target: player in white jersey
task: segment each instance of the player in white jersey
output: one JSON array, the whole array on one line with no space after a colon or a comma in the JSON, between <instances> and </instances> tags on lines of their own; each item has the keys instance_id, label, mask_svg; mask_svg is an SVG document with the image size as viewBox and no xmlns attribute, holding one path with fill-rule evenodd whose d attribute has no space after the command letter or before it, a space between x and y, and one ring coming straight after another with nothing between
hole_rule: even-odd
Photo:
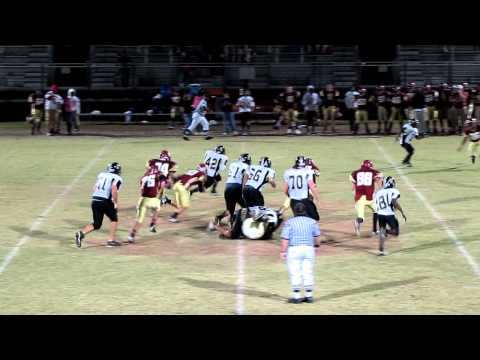
<instances>
[{"instance_id":1,"label":"player in white jersey","mask_svg":"<svg viewBox=\"0 0 480 360\"><path fill-rule=\"evenodd\" d=\"M203 162L207 167L207 179L205 183L205 188L207 189L212 186L211 194L217 194L216 188L221 179L220 173L225 169L228 163L228 158L226 155L226 151L224 145L219 145L213 150L208 150L205 154Z\"/></svg>"},{"instance_id":2,"label":"player in white jersey","mask_svg":"<svg viewBox=\"0 0 480 360\"><path fill-rule=\"evenodd\" d=\"M251 162L251 158L248 153L240 154L239 160L230 164L228 176L226 182L224 194L226 210L216 216L214 220L209 223L208 229L212 231L218 226L224 218L228 216L231 224L232 222L233 224L236 205L239 204L242 209L246 207L242 192L243 186L248 179L249 173L249 169Z\"/></svg>"},{"instance_id":3,"label":"player in white jersey","mask_svg":"<svg viewBox=\"0 0 480 360\"><path fill-rule=\"evenodd\" d=\"M385 255L384 246L385 240L388 234L395 236L399 236L399 224L395 214L395 209L399 210L406 223L407 220L402 208L399 203L400 193L396 186L395 180L391 176L387 176L384 182L383 189L379 190L375 193L375 200L378 217L379 227L380 228L379 255Z\"/></svg>"},{"instance_id":4,"label":"player in white jersey","mask_svg":"<svg viewBox=\"0 0 480 360\"><path fill-rule=\"evenodd\" d=\"M300 202L305 205L307 216L319 222L319 215L315 204L318 203L318 192L314 180L314 170L307 168L306 158L300 155L297 158L293 167L285 171L284 176L284 192L288 198L290 208L294 209L296 204Z\"/></svg>"},{"instance_id":5,"label":"player in white jersey","mask_svg":"<svg viewBox=\"0 0 480 360\"><path fill-rule=\"evenodd\" d=\"M245 201L245 204L251 214L256 218L263 216L259 210L259 207L265 207L264 199L261 190L265 184L269 183L274 189L276 186L275 179L275 170L271 169L272 161L267 157L262 157L259 162L259 165L251 165L249 169L249 175L243 189L243 197Z\"/></svg>"},{"instance_id":6,"label":"player in white jersey","mask_svg":"<svg viewBox=\"0 0 480 360\"><path fill-rule=\"evenodd\" d=\"M207 96L204 91L205 90L200 90L199 93L200 99L197 104L194 104L194 108L192 116L192 120L190 125L184 132L184 137L183 135L184 140L190 140L188 136L192 134L194 129L199 125L202 125L203 133L205 135L205 139L208 140L212 139L213 137L209 135L209 123L205 116L208 109Z\"/></svg>"},{"instance_id":7,"label":"player in white jersey","mask_svg":"<svg viewBox=\"0 0 480 360\"><path fill-rule=\"evenodd\" d=\"M109 164L106 170L98 175L97 178L92 196L92 203L91 205L93 217L93 223L88 224L81 230L76 233L75 238L77 247L82 248L82 241L86 234L101 228L105 214L110 219L111 223L110 234L110 238L107 243L107 247L121 246L121 243L116 240L116 232L118 224L118 216L117 212L118 206L118 193L123 182L121 175L121 165L114 161L113 163Z\"/></svg>"},{"instance_id":8,"label":"player in white jersey","mask_svg":"<svg viewBox=\"0 0 480 360\"><path fill-rule=\"evenodd\" d=\"M410 162L411 158L413 155L415 150L411 143L414 138L419 138L419 132L417 128L417 124L418 124L416 120L410 120L410 122L402 126L402 130L400 136L400 143L403 148L407 151L407 155L401 163L408 167L412 166Z\"/></svg>"}]
</instances>

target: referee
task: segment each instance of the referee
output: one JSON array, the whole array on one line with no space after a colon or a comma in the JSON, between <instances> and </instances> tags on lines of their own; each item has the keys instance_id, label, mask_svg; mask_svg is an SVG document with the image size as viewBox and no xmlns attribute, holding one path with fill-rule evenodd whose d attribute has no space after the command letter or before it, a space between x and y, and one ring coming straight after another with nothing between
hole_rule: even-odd
<instances>
[{"instance_id":1,"label":"referee","mask_svg":"<svg viewBox=\"0 0 480 360\"><path fill-rule=\"evenodd\" d=\"M295 216L287 221L283 228L281 236L281 258L287 260L287 264L293 295L287 302L297 304L304 302L313 303L314 268L315 256L318 252L319 244L320 229L318 223L313 219L307 216L305 204L301 203L297 203L293 208ZM305 295L304 299L301 296L301 291L303 285Z\"/></svg>"}]
</instances>

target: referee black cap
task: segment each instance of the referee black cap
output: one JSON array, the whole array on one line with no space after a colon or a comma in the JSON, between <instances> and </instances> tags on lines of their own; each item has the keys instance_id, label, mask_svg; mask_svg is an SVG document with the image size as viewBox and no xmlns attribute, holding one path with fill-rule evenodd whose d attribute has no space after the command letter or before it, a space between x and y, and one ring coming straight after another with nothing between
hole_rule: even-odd
<instances>
[{"instance_id":1,"label":"referee black cap","mask_svg":"<svg viewBox=\"0 0 480 360\"><path fill-rule=\"evenodd\" d=\"M295 216L299 216L306 215L306 208L304 204L302 203L296 203L293 210L295 215Z\"/></svg>"}]
</instances>

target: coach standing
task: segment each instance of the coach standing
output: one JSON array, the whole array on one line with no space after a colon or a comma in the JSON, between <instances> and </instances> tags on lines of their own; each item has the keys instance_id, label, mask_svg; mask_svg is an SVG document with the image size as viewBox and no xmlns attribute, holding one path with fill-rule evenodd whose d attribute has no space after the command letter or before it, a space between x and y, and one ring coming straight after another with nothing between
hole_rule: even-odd
<instances>
[{"instance_id":1,"label":"coach standing","mask_svg":"<svg viewBox=\"0 0 480 360\"><path fill-rule=\"evenodd\" d=\"M304 203L297 203L294 208L295 217L288 220L284 225L281 236L281 255L282 259L287 260L287 264L293 295L287 302L297 304L304 302L313 303L314 269L315 256L317 252L318 254L320 230L318 223L314 220L306 216L306 209ZM301 293L302 285L305 293L305 297L301 298Z\"/></svg>"}]
</instances>

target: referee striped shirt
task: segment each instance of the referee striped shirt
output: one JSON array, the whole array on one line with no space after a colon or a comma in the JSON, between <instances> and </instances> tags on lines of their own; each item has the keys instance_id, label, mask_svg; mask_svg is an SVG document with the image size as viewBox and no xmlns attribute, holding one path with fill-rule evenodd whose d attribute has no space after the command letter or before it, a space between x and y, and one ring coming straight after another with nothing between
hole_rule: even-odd
<instances>
[{"instance_id":1,"label":"referee striped shirt","mask_svg":"<svg viewBox=\"0 0 480 360\"><path fill-rule=\"evenodd\" d=\"M318 224L315 220L305 216L297 216L289 219L285 224L282 230L281 238L289 241L289 246L314 246L315 242L314 238L320 236L321 232Z\"/></svg>"}]
</instances>

